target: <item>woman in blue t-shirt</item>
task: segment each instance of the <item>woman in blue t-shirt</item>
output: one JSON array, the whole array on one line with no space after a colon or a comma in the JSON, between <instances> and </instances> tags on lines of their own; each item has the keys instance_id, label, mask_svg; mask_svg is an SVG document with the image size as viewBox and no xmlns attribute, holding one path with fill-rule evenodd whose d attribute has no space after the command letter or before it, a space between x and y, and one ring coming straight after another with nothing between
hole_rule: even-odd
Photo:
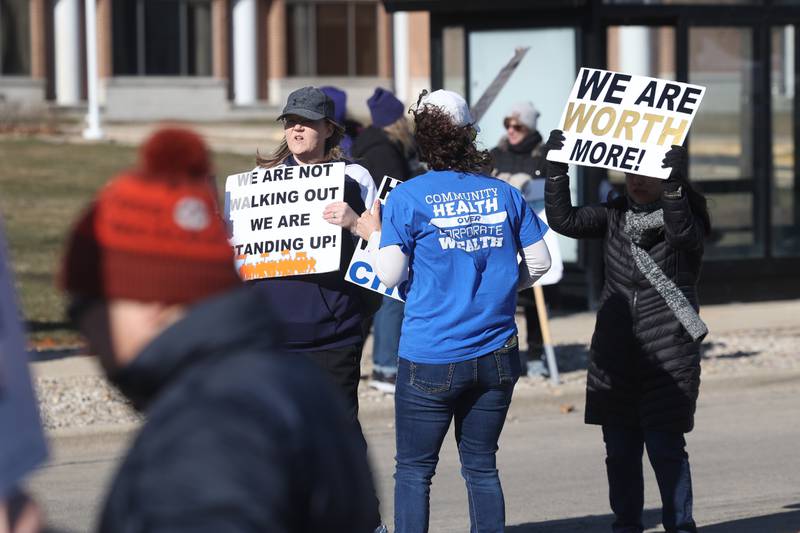
<instances>
[{"instance_id":1,"label":"woman in blue t-shirt","mask_svg":"<svg viewBox=\"0 0 800 533\"><path fill-rule=\"evenodd\" d=\"M409 274L406 305L399 349L399 365L396 388L396 421L395 528L398 533L428 531L430 482L436 467L439 451L452 419L468 493L472 531L502 531L505 523L504 499L496 466L497 445L520 369L514 317L518 290L528 287L549 269L550 257L542 238L548 227L529 209L518 190L484 173L490 163L489 154L475 147L476 127L464 99L456 93L441 90L423 96L413 114L420 157L432 170L398 186L389 196L381 224L378 203L358 220L357 231L364 238L381 241L375 265L379 278L388 286L396 286L407 270Z\"/></svg>"}]
</instances>

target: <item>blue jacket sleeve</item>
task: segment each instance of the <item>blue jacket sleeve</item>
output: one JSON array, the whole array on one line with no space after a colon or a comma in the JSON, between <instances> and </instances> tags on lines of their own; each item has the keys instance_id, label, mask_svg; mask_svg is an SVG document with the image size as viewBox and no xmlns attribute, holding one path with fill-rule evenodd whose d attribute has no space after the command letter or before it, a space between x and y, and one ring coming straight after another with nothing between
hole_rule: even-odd
<instances>
[{"instance_id":1,"label":"blue jacket sleeve","mask_svg":"<svg viewBox=\"0 0 800 533\"><path fill-rule=\"evenodd\" d=\"M28 358L14 290L10 269L6 261L5 241L0 226L0 498L4 498L38 465L46 459L47 453L43 430L40 421L37 404L28 367Z\"/></svg>"}]
</instances>

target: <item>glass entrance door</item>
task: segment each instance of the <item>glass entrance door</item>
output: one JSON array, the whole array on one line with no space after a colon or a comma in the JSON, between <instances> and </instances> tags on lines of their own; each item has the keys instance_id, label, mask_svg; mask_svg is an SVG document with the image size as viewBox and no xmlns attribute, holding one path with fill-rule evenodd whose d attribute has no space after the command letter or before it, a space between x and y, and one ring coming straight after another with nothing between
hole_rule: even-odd
<instances>
[{"instance_id":1,"label":"glass entrance door","mask_svg":"<svg viewBox=\"0 0 800 533\"><path fill-rule=\"evenodd\" d=\"M499 72L512 57L516 48L526 46L530 48L526 55L479 123L478 143L482 148L490 149L500 142L505 133L504 118L512 107L519 102L531 102L539 112L536 128L546 138L551 129L556 128L564 105L575 79L577 68L576 29L565 27L561 28L472 31L468 33L468 96L470 105L474 105ZM560 252L564 263L575 263L578 259L578 249L576 241L559 235ZM577 198L577 178L572 178L573 194ZM551 55L547 50L558 50Z\"/></svg>"},{"instance_id":2,"label":"glass entrance door","mask_svg":"<svg viewBox=\"0 0 800 533\"><path fill-rule=\"evenodd\" d=\"M764 253L765 216L759 208L758 185L766 176L757 176L755 171L754 116L754 95L757 89L754 73L753 30L748 27L691 27L689 31L688 48L689 82L707 87L706 94L690 131L690 177L707 196L714 230L706 254L707 259L728 258L762 257Z\"/></svg>"},{"instance_id":3,"label":"glass entrance door","mask_svg":"<svg viewBox=\"0 0 800 533\"><path fill-rule=\"evenodd\" d=\"M780 26L771 29L770 88L771 96L772 150L772 174L770 182L770 192L771 252L774 257L800 256L800 174L797 167L798 141L798 122L796 118L798 97L796 84L798 59L796 32L796 26Z\"/></svg>"}]
</instances>

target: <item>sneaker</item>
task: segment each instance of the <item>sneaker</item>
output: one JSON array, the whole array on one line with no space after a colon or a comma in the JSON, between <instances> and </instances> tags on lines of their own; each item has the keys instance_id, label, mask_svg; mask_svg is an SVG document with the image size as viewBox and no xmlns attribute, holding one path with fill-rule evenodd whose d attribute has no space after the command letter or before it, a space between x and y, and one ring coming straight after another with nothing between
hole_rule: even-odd
<instances>
[{"instance_id":1,"label":"sneaker","mask_svg":"<svg viewBox=\"0 0 800 533\"><path fill-rule=\"evenodd\" d=\"M395 394L396 374L389 374L378 371L373 371L369 381L368 382L368 386L387 394Z\"/></svg>"},{"instance_id":2,"label":"sneaker","mask_svg":"<svg viewBox=\"0 0 800 533\"><path fill-rule=\"evenodd\" d=\"M527 376L532 378L535 377L543 377L545 378L549 377L549 372L544 362L540 359L527 361L526 367Z\"/></svg>"},{"instance_id":3,"label":"sneaker","mask_svg":"<svg viewBox=\"0 0 800 533\"><path fill-rule=\"evenodd\" d=\"M388 527L384 524L379 525L374 531L374 533L389 533Z\"/></svg>"}]
</instances>

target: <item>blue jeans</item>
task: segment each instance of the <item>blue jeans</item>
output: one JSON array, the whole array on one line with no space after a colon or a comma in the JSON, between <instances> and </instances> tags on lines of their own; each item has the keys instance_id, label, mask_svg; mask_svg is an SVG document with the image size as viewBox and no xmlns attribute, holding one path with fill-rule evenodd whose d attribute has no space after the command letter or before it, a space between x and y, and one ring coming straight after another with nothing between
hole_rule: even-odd
<instances>
[{"instance_id":1,"label":"blue jeans","mask_svg":"<svg viewBox=\"0 0 800 533\"><path fill-rule=\"evenodd\" d=\"M512 336L501 349L467 361L449 364L417 364L400 357L395 400L396 418L395 533L419 533L428 531L430 485L437 466L439 451L452 419L455 419L455 435L462 467L461 472L466 482L472 532L503 532L505 520L504 498L496 466L496 454L499 438L520 372L519 353L516 336Z\"/></svg>"},{"instance_id":2,"label":"blue jeans","mask_svg":"<svg viewBox=\"0 0 800 533\"><path fill-rule=\"evenodd\" d=\"M686 444L683 433L627 428L607 425L602 427L607 454L606 460L611 508L616 518L612 526L613 533L639 533L643 532L642 516L644 501L644 487L642 465L643 448L646 444L648 456L656 477L662 499L662 523L667 533L695 533L697 529L692 514L693 497L689 461L685 448Z\"/></svg>"},{"instance_id":3,"label":"blue jeans","mask_svg":"<svg viewBox=\"0 0 800 533\"><path fill-rule=\"evenodd\" d=\"M395 375L397 371L398 348L400 339L401 328L404 315L404 303L389 297L384 297L382 305L374 316L373 358L374 370L381 372L386 375Z\"/></svg>"}]
</instances>

